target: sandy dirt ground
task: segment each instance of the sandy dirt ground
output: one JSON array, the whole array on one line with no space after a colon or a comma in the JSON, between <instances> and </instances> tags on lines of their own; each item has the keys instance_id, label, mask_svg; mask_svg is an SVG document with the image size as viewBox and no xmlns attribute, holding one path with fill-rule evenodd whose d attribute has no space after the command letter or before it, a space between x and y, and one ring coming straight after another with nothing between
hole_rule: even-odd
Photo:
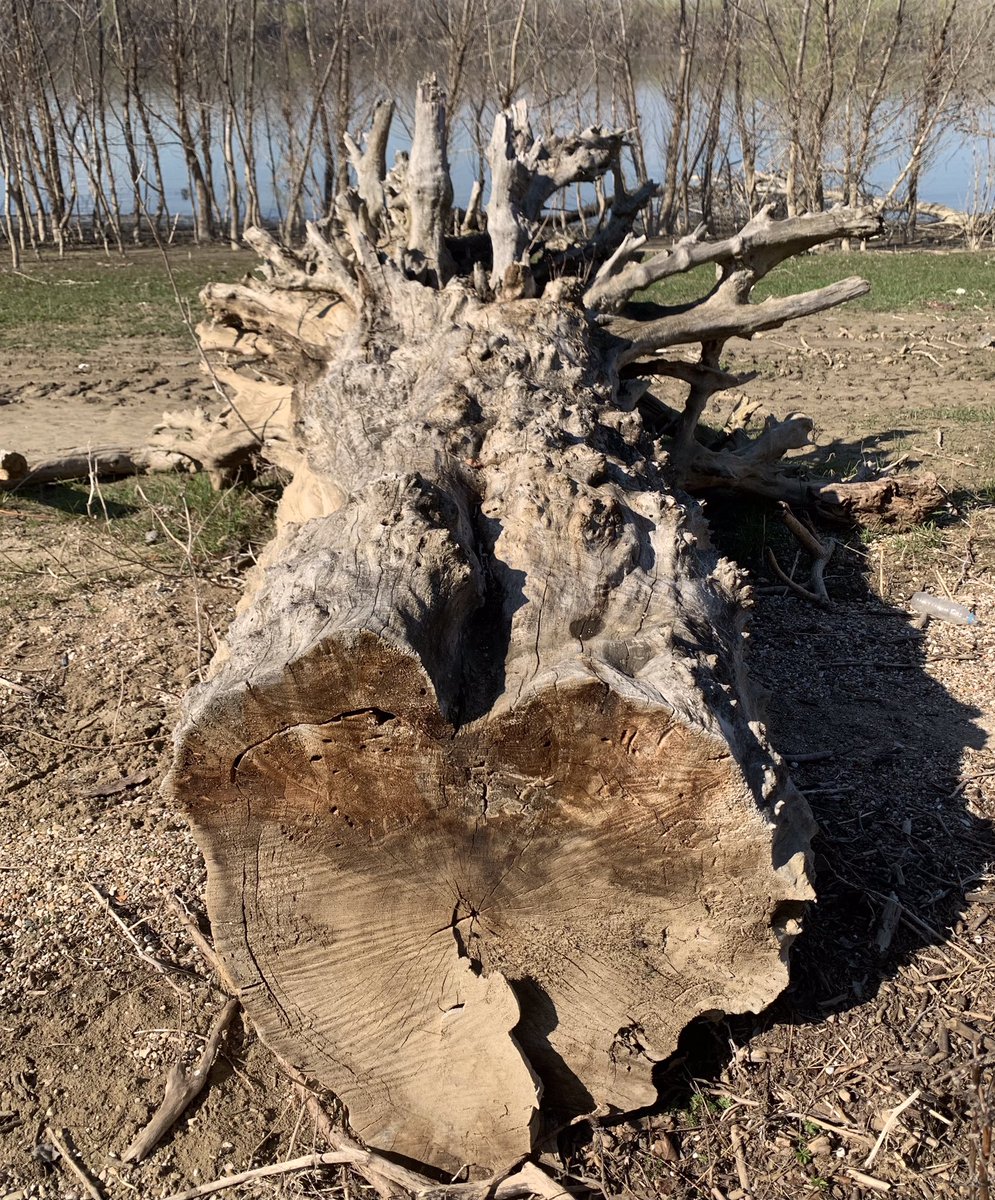
<instances>
[{"instance_id":1,"label":"sandy dirt ground","mask_svg":"<svg viewBox=\"0 0 995 1200\"><path fill-rule=\"evenodd\" d=\"M995 1100L995 878L990 874L995 810L995 396L995 315L937 310L907 316L837 314L759 338L729 355L733 368L759 371L744 391L781 416L798 409L815 417L819 459L844 477L893 461L935 471L951 496L935 524L904 532L843 530L826 578L833 608L817 609L774 583L763 562L769 546L790 569L794 552L772 508L744 501L708 503L718 542L756 574L751 670L767 694L769 730L818 817L815 904L794 952L792 988L768 1012L694 1026L660 1079L661 1107L634 1120L576 1128L557 1164L606 1195L718 1198L988 1196ZM169 902L174 893L199 912L205 869L183 821L158 796L181 695L203 671L238 599L240 554L191 569L123 536L114 504L67 517L55 488L39 501L0 496L0 1194L12 1197L79 1197L88 1193L55 1147L54 1130L106 1197L161 1197L224 1174L310 1151L318 1141L302 1105L261 1047L236 1019L202 1096L147 1161L128 1167L120 1157L161 1099L164 1074L178 1061L193 1062L224 999ZM0 445L35 456L74 446L140 441L160 412L209 395L193 352L155 350L152 362L134 338L84 358L0 353ZM356 1180L334 1170L263 1181L225 1195L344 1195L360 1190ZM950 594L977 613L976 625L913 624L904 605L918 589Z\"/></svg>"},{"instance_id":2,"label":"sandy dirt ground","mask_svg":"<svg viewBox=\"0 0 995 1200\"><path fill-rule=\"evenodd\" d=\"M151 347L133 338L120 338L82 355L68 351L47 351L43 354L0 350L0 444L6 449L15 449L30 458L52 456L68 449L135 444L144 440L166 409L190 407L213 399L214 393L201 370L196 348L171 343Z\"/></svg>"}]
</instances>

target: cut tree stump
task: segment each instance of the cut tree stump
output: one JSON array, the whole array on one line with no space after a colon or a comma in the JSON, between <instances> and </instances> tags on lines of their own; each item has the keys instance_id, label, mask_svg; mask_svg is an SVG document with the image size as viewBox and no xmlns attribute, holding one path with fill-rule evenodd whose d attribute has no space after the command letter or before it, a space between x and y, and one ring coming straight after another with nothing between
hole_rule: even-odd
<instances>
[{"instance_id":1,"label":"cut tree stump","mask_svg":"<svg viewBox=\"0 0 995 1200\"><path fill-rule=\"evenodd\" d=\"M787 951L812 892L806 872L812 817L768 742L742 660L749 590L741 571L717 554L683 480L705 472L772 487L775 460L809 430L801 419L720 451L699 445L695 428L710 395L737 382L718 366L723 342L841 302L867 289L859 279L786 300L750 303L751 286L777 263L827 238L873 235L877 217L844 209L780 222L763 212L735 238L707 244L700 230L674 250L637 263L636 208L621 182L622 132L592 131L546 144L533 140L522 105L499 116L492 147L491 256L457 276L467 246L452 236L442 97L433 80L420 87L411 166L383 177L389 106L380 106L368 150L350 143L361 190L339 196L336 218L295 252L256 232L251 242L266 259L265 281L207 290L206 344L225 351L232 386L259 397L261 381L292 388L278 443L294 479L209 680L188 696L168 789L188 814L208 864L208 904L218 951L263 1039L287 1062L342 1098L353 1130L375 1149L449 1171L467 1163L497 1171L530 1152L544 1128L597 1109L631 1110L655 1101L654 1068L674 1051L680 1031L698 1015L763 1009L787 983ZM619 203L590 241L541 253L540 208L553 189L615 170ZM626 379L659 373L665 359L688 385L688 401L670 450L653 439L630 401ZM700 304L636 316L626 300L648 282L706 261L718 265L718 281ZM699 345L697 357L660 351Z\"/></svg>"}]
</instances>

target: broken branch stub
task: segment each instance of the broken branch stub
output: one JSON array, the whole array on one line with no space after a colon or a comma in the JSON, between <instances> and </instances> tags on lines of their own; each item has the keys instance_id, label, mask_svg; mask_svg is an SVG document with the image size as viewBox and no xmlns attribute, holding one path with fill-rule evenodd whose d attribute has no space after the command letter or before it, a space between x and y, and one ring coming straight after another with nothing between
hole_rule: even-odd
<instances>
[{"instance_id":1,"label":"broken branch stub","mask_svg":"<svg viewBox=\"0 0 995 1200\"><path fill-rule=\"evenodd\" d=\"M538 297L484 301L479 259L471 276L448 279L435 235L392 239L387 211L376 214L346 194L332 238L361 303L336 300L352 290L329 279L327 303L290 335L285 302L301 295L292 259L246 297L208 292L214 323L252 331L253 364L292 386L280 432L295 473L279 509L277 534L263 553L208 681L187 698L168 789L188 813L208 864L208 902L218 951L261 1035L282 1058L341 1097L354 1130L373 1147L448 1170L469 1162L497 1171L529 1152L542 1125L606 1106L625 1111L654 1101L653 1071L694 1016L763 1008L787 982L786 952L811 889L805 872L812 818L764 735L742 658L749 593L740 571L713 550L701 514L680 484L700 463L695 427L710 394L736 378L718 366L723 340L857 293L857 284L772 307L750 305L750 247L727 262L725 285L682 314L656 314L646 335L631 314L606 315L584 303L582 281L562 280ZM495 265L520 266L535 207L504 203L531 171L557 184L612 167L618 135L583 134L543 150L519 107L496 121L495 207L488 211ZM700 340L703 362L671 372L690 388L673 463L624 397L620 371L635 372L650 348ZM437 169L442 96L423 84L414 137ZM808 428L798 420L751 452L738 446L736 466L755 475ZM449 205L438 177L425 194L435 215ZM780 248L809 231L789 221L776 230ZM587 260L594 276L615 248ZM864 217L833 218L838 233ZM431 270L411 261L412 240Z\"/></svg>"}]
</instances>

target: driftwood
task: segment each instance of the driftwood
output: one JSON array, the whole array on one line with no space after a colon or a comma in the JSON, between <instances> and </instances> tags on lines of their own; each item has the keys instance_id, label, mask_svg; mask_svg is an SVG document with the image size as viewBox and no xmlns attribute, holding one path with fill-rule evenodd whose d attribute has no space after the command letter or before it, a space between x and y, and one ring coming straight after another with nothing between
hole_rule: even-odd
<instances>
[{"instance_id":1,"label":"driftwood","mask_svg":"<svg viewBox=\"0 0 995 1200\"><path fill-rule=\"evenodd\" d=\"M66 1131L60 1131L48 1124L45 1128L45 1136L58 1153L60 1162L70 1174L74 1176L78 1184L91 1200L104 1200L104 1194L94 1181L90 1174L81 1164L74 1155L70 1147Z\"/></svg>"},{"instance_id":2,"label":"driftwood","mask_svg":"<svg viewBox=\"0 0 995 1200\"><path fill-rule=\"evenodd\" d=\"M832 238L872 236L880 226L874 213L841 209L779 222L765 209L733 238L709 242L703 229L649 257L637 220L653 181L627 189L621 167L625 133L590 129L571 137L536 140L521 103L496 118L486 229L458 237L445 151L445 102L434 79L419 85L412 153L385 167L392 106L378 106L369 138L346 143L359 186L338 196L333 217L291 249L260 229L246 235L262 261L259 279L205 288L201 341L227 402L220 413L167 414L147 446L29 467L16 453L0 454L0 486L16 487L70 470L206 469L219 484L264 459L289 473L274 539L263 553L207 681L187 698L167 790L188 815L209 866L208 901L221 969L264 1039L292 1074L338 1094L385 1196L394 1180L386 1154L451 1171L471 1163L496 1187L549 1131L586 1113L637 1108L655 1100L654 1073L692 1017L765 1007L787 982L787 952L812 893L807 874L812 817L766 739L742 657L750 590L741 571L716 553L690 490L730 487L836 510L928 504L926 492L894 479L844 486L785 476L782 456L807 444L812 422L796 413L750 437L737 421L716 444L699 427L712 396L744 381L721 366L724 343L845 302L868 288L856 277L806 294L753 304L753 286L782 261ZM615 196L591 227L565 221L547 238L546 206L558 188L612 174ZM636 304L640 290L707 263L716 281L696 304ZM639 402L646 380L664 374L687 387L662 442ZM134 1158L166 1130L193 1082L177 1076Z\"/></svg>"},{"instance_id":3,"label":"driftwood","mask_svg":"<svg viewBox=\"0 0 995 1200\"><path fill-rule=\"evenodd\" d=\"M820 541L813 528L797 519L787 506L782 505L784 523L799 544L812 558L809 576L810 587L806 588L784 572L770 548L767 553L769 564L777 577L791 590L810 602L828 608L831 603L824 581L824 571L834 552L835 544L832 538Z\"/></svg>"},{"instance_id":4,"label":"driftwood","mask_svg":"<svg viewBox=\"0 0 995 1200\"><path fill-rule=\"evenodd\" d=\"M405 1194L416 1200L525 1200L530 1197L537 1197L541 1200L567 1200L570 1193L555 1183L533 1163L526 1163L517 1171L473 1184L437 1185L423 1176L419 1181L413 1173L358 1148L311 1154L226 1176L168 1196L165 1200L193 1200L264 1178L271 1178L330 1165L346 1165L361 1170L374 1163L386 1171L393 1182L404 1186Z\"/></svg>"},{"instance_id":5,"label":"driftwood","mask_svg":"<svg viewBox=\"0 0 995 1200\"><path fill-rule=\"evenodd\" d=\"M209 866L208 903L219 955L261 1036L290 1067L339 1095L354 1129L372 1149L450 1170L468 1162L501 1174L556 1125L597 1109L628 1110L654 1101L653 1073L695 1015L763 1008L786 983L786 953L808 898L809 811L767 742L742 662L749 588L740 570L717 555L687 485L731 484L775 495L781 455L807 441L811 424L800 415L707 447L698 427L710 397L741 380L721 367L723 342L835 305L867 289L856 278L797 297L752 304L751 288L779 262L828 238L873 235L877 217L845 210L782 221L762 212L736 238L707 243L702 232L643 263L636 205L617 204L610 237L543 244L542 207L555 187L617 169L624 136L595 130L540 144L519 105L497 118L487 238L453 238L441 95L431 80L419 89L414 153L384 175L385 108L364 152L352 152L361 190L338 196L335 218L295 250L255 233L266 277L248 288L207 288L204 342L224 355L226 383L251 411L261 385L285 389L272 443L293 475L267 546L207 682L187 698L168 789L189 816ZM703 262L716 266L717 282L698 303L674 308L631 304L641 287ZM684 381L688 395L665 445L650 431L637 405L639 381L660 373ZM844 503L840 490L796 480L819 501Z\"/></svg>"}]
</instances>

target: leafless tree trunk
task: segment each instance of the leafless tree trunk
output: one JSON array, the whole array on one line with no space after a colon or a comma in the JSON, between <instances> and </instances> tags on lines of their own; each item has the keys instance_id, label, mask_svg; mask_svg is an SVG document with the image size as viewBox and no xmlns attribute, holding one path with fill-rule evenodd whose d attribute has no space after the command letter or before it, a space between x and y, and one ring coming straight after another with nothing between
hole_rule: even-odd
<instances>
[{"instance_id":1,"label":"leafless tree trunk","mask_svg":"<svg viewBox=\"0 0 995 1200\"><path fill-rule=\"evenodd\" d=\"M945 0L941 9L932 11L925 54L916 93L908 98L907 107L914 113L909 157L881 202L882 207L888 204L904 185L906 190L907 236L912 241L916 232L919 182L923 165L930 150L931 142L951 119L951 109L967 65L987 42L995 15L995 4L988 0L983 4L971 8L956 44L951 41L955 15L958 11L958 0Z\"/></svg>"},{"instance_id":2,"label":"leafless tree trunk","mask_svg":"<svg viewBox=\"0 0 995 1200\"><path fill-rule=\"evenodd\" d=\"M112 53L116 56L116 67L120 77L121 97L121 129L127 161L129 181L132 189L134 226L132 236L136 244L141 242L141 222L146 206L142 196L143 172L139 159L136 128L132 112L133 99L138 86L137 73L132 47L125 44L124 25L128 22L130 42L130 14L126 7L122 18L122 3L126 4L128 0L111 0L110 12L113 25Z\"/></svg>"},{"instance_id":3,"label":"leafless tree trunk","mask_svg":"<svg viewBox=\"0 0 995 1200\"><path fill-rule=\"evenodd\" d=\"M858 36L854 39L852 63L845 93L843 120L844 169L843 184L844 198L852 206L859 202L869 166L879 113L887 98L887 90L896 53L902 34L906 13L906 0L894 0L890 23L882 42L874 36L878 29L879 6L875 0L863 0ZM856 20L850 20L851 28L857 24Z\"/></svg>"},{"instance_id":4,"label":"leafless tree trunk","mask_svg":"<svg viewBox=\"0 0 995 1200\"><path fill-rule=\"evenodd\" d=\"M820 0L822 43L822 50L814 76L807 108L807 132L803 145L805 164L805 207L811 211L821 211L825 206L824 165L827 125L835 90L837 63L837 41L841 31L838 29L836 0Z\"/></svg>"},{"instance_id":5,"label":"leafless tree trunk","mask_svg":"<svg viewBox=\"0 0 995 1200\"><path fill-rule=\"evenodd\" d=\"M741 157L744 196L748 213L751 217L756 213L758 206L756 177L757 173L757 154L758 148L756 99L749 91L745 77L744 56L741 33L741 11L739 5L734 5L731 24L731 34L734 44L733 75L733 96L736 130Z\"/></svg>"},{"instance_id":6,"label":"leafless tree trunk","mask_svg":"<svg viewBox=\"0 0 995 1200\"><path fill-rule=\"evenodd\" d=\"M4 179L3 200L3 211L4 231L7 239L12 269L18 271L21 265L21 250L18 224L21 220L19 199L20 199L16 184L16 170L10 150L7 136L2 118L0 118L0 173Z\"/></svg>"},{"instance_id":7,"label":"leafless tree trunk","mask_svg":"<svg viewBox=\"0 0 995 1200\"><path fill-rule=\"evenodd\" d=\"M676 74L671 87L663 88L668 102L670 124L664 162L664 178L659 223L663 232L672 233L675 227L678 203L678 174L682 157L686 159L689 92L699 16L699 0L692 0L693 7L689 20L687 0L679 0L679 20L678 29L679 53ZM686 170L683 174L686 185Z\"/></svg>"},{"instance_id":8,"label":"leafless tree trunk","mask_svg":"<svg viewBox=\"0 0 995 1200\"><path fill-rule=\"evenodd\" d=\"M169 72L172 84L173 103L180 143L190 181L194 212L194 238L199 243L209 242L213 234L212 199L204 167L201 162L190 114L191 76L188 67L190 59L190 43L198 17L198 0L171 0L167 47Z\"/></svg>"}]
</instances>

